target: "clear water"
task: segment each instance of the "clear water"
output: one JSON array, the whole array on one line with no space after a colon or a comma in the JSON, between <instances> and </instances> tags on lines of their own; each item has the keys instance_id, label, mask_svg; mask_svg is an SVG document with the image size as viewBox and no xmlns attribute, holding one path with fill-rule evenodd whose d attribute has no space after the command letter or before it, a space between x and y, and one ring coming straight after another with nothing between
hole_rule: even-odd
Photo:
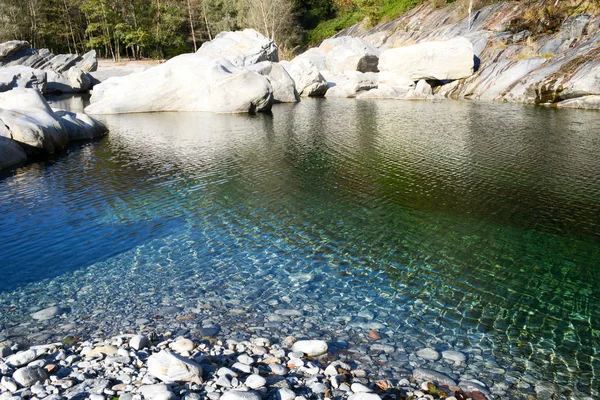
<instances>
[{"instance_id":1,"label":"clear water","mask_svg":"<svg viewBox=\"0 0 600 400\"><path fill-rule=\"evenodd\" d=\"M203 320L220 322L223 336L249 330L274 337L288 335L326 338L340 351L384 375L399 378L417 366L438 369L456 379L477 379L513 399L535 395L535 384L550 382L565 396L580 393L598 396L600 358L600 120L597 113L469 102L370 102L343 100L306 100L297 105L278 105L271 115L143 114L104 117L111 135L97 142L73 146L63 155L3 173L0 180L0 337L42 341L70 334L97 335L137 331L146 326L194 333ZM425 346L463 351L470 356L466 365L422 361L412 353ZM34 322L28 313L50 304L68 305L70 312L58 322ZM193 314L195 320L160 315L165 306L180 306L178 316ZM299 309L303 316L291 318L274 313L282 309ZM395 346L391 355L372 347L375 342ZM374 327L383 335L381 341L371 342L367 332Z\"/></svg>"}]
</instances>

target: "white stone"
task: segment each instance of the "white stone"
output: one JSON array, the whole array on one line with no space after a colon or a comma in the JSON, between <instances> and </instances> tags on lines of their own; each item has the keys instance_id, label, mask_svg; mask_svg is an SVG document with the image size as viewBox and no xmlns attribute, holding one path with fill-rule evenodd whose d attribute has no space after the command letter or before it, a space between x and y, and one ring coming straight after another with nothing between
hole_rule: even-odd
<instances>
[{"instance_id":1,"label":"white stone","mask_svg":"<svg viewBox=\"0 0 600 400\"><path fill-rule=\"evenodd\" d=\"M154 400L172 400L176 399L175 394L171 392L167 385L163 384L155 384L151 385L142 385L139 389L140 392L145 399Z\"/></svg>"},{"instance_id":2,"label":"white stone","mask_svg":"<svg viewBox=\"0 0 600 400\"><path fill-rule=\"evenodd\" d=\"M288 61L283 61L280 63L294 80L296 89L300 96L316 97L325 95L325 94L328 89L328 85L326 80L311 61L305 58L296 58L290 62Z\"/></svg>"},{"instance_id":3,"label":"white stone","mask_svg":"<svg viewBox=\"0 0 600 400\"><path fill-rule=\"evenodd\" d=\"M347 400L381 400L380 396L376 395L378 394L363 392L358 392L360 393L355 393L349 396Z\"/></svg>"},{"instance_id":4,"label":"white stone","mask_svg":"<svg viewBox=\"0 0 600 400\"><path fill-rule=\"evenodd\" d=\"M95 86L92 92L91 103L84 111L91 114L111 114L172 111L205 111L221 113L240 113L270 110L273 100L273 89L267 78L249 70L236 67L226 60L212 58L198 54L185 54L173 58L164 63L144 71L121 77L111 78Z\"/></svg>"},{"instance_id":5,"label":"white stone","mask_svg":"<svg viewBox=\"0 0 600 400\"><path fill-rule=\"evenodd\" d=\"M0 92L7 91L16 88L29 88L34 89L40 92L45 92L46 88L46 74L43 70L22 66L12 66L8 67L4 67L0 68Z\"/></svg>"},{"instance_id":6,"label":"white stone","mask_svg":"<svg viewBox=\"0 0 600 400\"><path fill-rule=\"evenodd\" d=\"M334 97L353 98L362 92L377 88L379 79L378 74L370 72L368 73L363 73L356 71L346 71L341 75L327 75L323 72L324 77L326 78L330 87L326 93L326 97Z\"/></svg>"},{"instance_id":7,"label":"white stone","mask_svg":"<svg viewBox=\"0 0 600 400\"><path fill-rule=\"evenodd\" d=\"M364 39L347 36L343 36L324 40L319 47L326 55L326 61L327 69L333 72L353 71L368 72L377 72L380 51Z\"/></svg>"},{"instance_id":8,"label":"white stone","mask_svg":"<svg viewBox=\"0 0 600 400\"><path fill-rule=\"evenodd\" d=\"M282 388L277 391L276 398L278 400L295 400L296 394L290 389L286 388Z\"/></svg>"},{"instance_id":9,"label":"white stone","mask_svg":"<svg viewBox=\"0 0 600 400\"><path fill-rule=\"evenodd\" d=\"M457 351L449 350L447 350L442 352L442 356L445 360L446 359L455 363L460 363L465 362L467 358L465 354L461 352Z\"/></svg>"},{"instance_id":10,"label":"white stone","mask_svg":"<svg viewBox=\"0 0 600 400\"><path fill-rule=\"evenodd\" d=\"M431 348L424 348L419 350L418 350L416 354L421 358L425 360L428 360L435 361L440 359L440 353L435 350Z\"/></svg>"},{"instance_id":11,"label":"white stone","mask_svg":"<svg viewBox=\"0 0 600 400\"><path fill-rule=\"evenodd\" d=\"M282 65L268 61L264 61L247 67L248 69L266 77L269 81L273 89L273 97L275 102L280 103L291 103L299 101L299 96L296 90L294 81Z\"/></svg>"},{"instance_id":12,"label":"white stone","mask_svg":"<svg viewBox=\"0 0 600 400\"><path fill-rule=\"evenodd\" d=\"M163 350L158 353L151 355L148 359L148 372L165 383L180 382L184 382L201 383L202 370L200 366L190 360L166 350Z\"/></svg>"},{"instance_id":13,"label":"white stone","mask_svg":"<svg viewBox=\"0 0 600 400\"><path fill-rule=\"evenodd\" d=\"M67 71L59 73L49 69L46 73L46 81L47 79L46 90L47 93L64 93L81 92L89 90L92 85L91 76L77 67L72 67Z\"/></svg>"},{"instance_id":14,"label":"white stone","mask_svg":"<svg viewBox=\"0 0 600 400\"><path fill-rule=\"evenodd\" d=\"M315 47L316 48L311 48L296 57L295 60L303 58L311 62L317 69L319 71L327 70L327 55L322 49Z\"/></svg>"},{"instance_id":15,"label":"white stone","mask_svg":"<svg viewBox=\"0 0 600 400\"><path fill-rule=\"evenodd\" d=\"M0 381L0 385L10 392L16 392L18 388L16 383L12 378L5 376L3 376Z\"/></svg>"},{"instance_id":16,"label":"white stone","mask_svg":"<svg viewBox=\"0 0 600 400\"><path fill-rule=\"evenodd\" d=\"M456 386L456 382L445 374L435 371L427 369L421 368L415 368L413 371L413 378L417 381L432 381L438 384L450 386Z\"/></svg>"},{"instance_id":17,"label":"white stone","mask_svg":"<svg viewBox=\"0 0 600 400\"><path fill-rule=\"evenodd\" d=\"M129 346L133 349L138 351L148 347L150 347L151 344L149 340L146 336L142 335L137 335L133 337L132 337L129 342Z\"/></svg>"},{"instance_id":18,"label":"white stone","mask_svg":"<svg viewBox=\"0 0 600 400\"><path fill-rule=\"evenodd\" d=\"M192 351L194 349L194 345L193 341L190 340L182 337L179 337L172 343L169 346L171 349L179 353L188 352Z\"/></svg>"},{"instance_id":19,"label":"white stone","mask_svg":"<svg viewBox=\"0 0 600 400\"><path fill-rule=\"evenodd\" d=\"M8 357L5 361L7 365L14 367L20 367L25 366L37 358L40 354L36 351L32 349L30 349L23 351L19 352Z\"/></svg>"},{"instance_id":20,"label":"white stone","mask_svg":"<svg viewBox=\"0 0 600 400\"><path fill-rule=\"evenodd\" d=\"M352 392L357 393L369 393L373 391L373 390L366 386L360 383L356 382L354 383L352 383L351 388Z\"/></svg>"},{"instance_id":21,"label":"white stone","mask_svg":"<svg viewBox=\"0 0 600 400\"><path fill-rule=\"evenodd\" d=\"M266 379L261 376L257 374L252 374L246 378L245 385L251 389L258 389L265 386L266 384Z\"/></svg>"},{"instance_id":22,"label":"white stone","mask_svg":"<svg viewBox=\"0 0 600 400\"><path fill-rule=\"evenodd\" d=\"M318 356L326 354L328 350L328 346L326 342L321 340L301 340L294 343L292 347L292 351L300 351L311 357Z\"/></svg>"},{"instance_id":23,"label":"white stone","mask_svg":"<svg viewBox=\"0 0 600 400\"><path fill-rule=\"evenodd\" d=\"M38 382L43 382L48 378L46 371L42 368L38 366L28 366L16 370L13 374L12 378L19 384L24 387L30 387L34 384Z\"/></svg>"},{"instance_id":24,"label":"white stone","mask_svg":"<svg viewBox=\"0 0 600 400\"><path fill-rule=\"evenodd\" d=\"M242 67L251 65L263 61L267 61L278 62L278 48L274 42L253 29L246 29L242 31L226 32L221 32L212 40L203 44L196 54L204 55L216 59L223 58L227 60L237 67Z\"/></svg>"},{"instance_id":25,"label":"white stone","mask_svg":"<svg viewBox=\"0 0 600 400\"><path fill-rule=\"evenodd\" d=\"M464 38L457 38L446 41L440 42L425 42L413 45L385 50L381 54L379 60L379 70L394 72L415 81L422 79L435 80L451 80L465 78L473 74L474 68L474 57L473 46L470 41Z\"/></svg>"},{"instance_id":26,"label":"white stone","mask_svg":"<svg viewBox=\"0 0 600 400\"><path fill-rule=\"evenodd\" d=\"M230 390L224 393L220 398L220 400L261 400L260 395L255 392L249 391Z\"/></svg>"}]
</instances>

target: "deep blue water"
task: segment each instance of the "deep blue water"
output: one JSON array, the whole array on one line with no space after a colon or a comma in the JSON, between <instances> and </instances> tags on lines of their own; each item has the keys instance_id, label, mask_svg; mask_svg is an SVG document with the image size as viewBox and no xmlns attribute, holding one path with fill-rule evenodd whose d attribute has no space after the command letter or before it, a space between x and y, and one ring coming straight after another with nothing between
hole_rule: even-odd
<instances>
[{"instance_id":1,"label":"deep blue water","mask_svg":"<svg viewBox=\"0 0 600 400\"><path fill-rule=\"evenodd\" d=\"M510 399L534 393L534 381L556 382L564 393L577 391L598 396L600 325L600 120L595 112L558 110L514 105L459 102L374 102L328 99L276 106L271 115L145 114L102 117L111 130L109 136L96 142L72 146L65 154L2 173L0 186L0 317L8 336L24 333L14 330L39 305L70 300L73 315L113 302L138 319L153 314L162 305L209 301L256 311L253 323L280 308L304 309L307 321L322 315L322 326L306 330L335 337L341 326L349 328L344 343L365 334L342 319L365 309L373 311L388 344L411 351L427 344L442 350L449 348L482 354L457 375L476 377L490 386L508 376ZM95 324L110 333L110 317L96 317ZM387 362L409 368L414 364L392 357ZM145 308L126 308L143 301Z\"/></svg>"}]
</instances>

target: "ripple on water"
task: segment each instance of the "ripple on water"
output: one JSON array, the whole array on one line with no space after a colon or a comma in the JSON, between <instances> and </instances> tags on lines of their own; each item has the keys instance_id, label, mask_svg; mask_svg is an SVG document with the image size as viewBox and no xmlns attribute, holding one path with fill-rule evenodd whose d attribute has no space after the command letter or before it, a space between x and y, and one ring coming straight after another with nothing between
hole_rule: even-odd
<instances>
[{"instance_id":1,"label":"ripple on water","mask_svg":"<svg viewBox=\"0 0 600 400\"><path fill-rule=\"evenodd\" d=\"M103 335L147 327L200 335L218 322L221 335L243 335L249 331L275 336L290 334L325 338L338 354L380 371L383 376L403 377L416 366L437 369L455 379L478 379L496 392L516 399L534 393L538 381L555 382L565 394L575 390L598 396L597 359L600 301L597 285L600 228L600 163L596 156L599 123L593 113L507 105L458 102L426 103L306 100L296 106L279 105L271 115L151 114L104 117L112 132L101 141L74 147L59 158L22 167L0 180L0 270L5 278L0 283L0 336L27 336L34 342L68 334ZM71 311L58 321L28 323L30 311L55 303L69 305ZM460 365L418 358L415 352L427 346L439 352L457 349L468 356ZM374 348L368 330L375 328L382 337Z\"/></svg>"}]
</instances>

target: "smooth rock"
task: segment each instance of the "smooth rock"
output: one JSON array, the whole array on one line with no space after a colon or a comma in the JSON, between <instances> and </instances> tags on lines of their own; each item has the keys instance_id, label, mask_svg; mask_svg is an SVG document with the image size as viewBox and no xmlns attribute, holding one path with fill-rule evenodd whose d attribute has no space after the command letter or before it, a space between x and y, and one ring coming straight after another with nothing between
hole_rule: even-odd
<instances>
[{"instance_id":1,"label":"smooth rock","mask_svg":"<svg viewBox=\"0 0 600 400\"><path fill-rule=\"evenodd\" d=\"M272 87L267 78L254 72L238 68L223 59L215 59L199 54L185 54L173 58L164 63L139 73L133 73L124 77L113 77L95 86L91 96L91 103L84 111L93 114L112 114L167 111L206 111L222 113L238 113L270 110L273 100Z\"/></svg>"},{"instance_id":2,"label":"smooth rock","mask_svg":"<svg viewBox=\"0 0 600 400\"><path fill-rule=\"evenodd\" d=\"M368 72L377 72L380 51L375 47L363 39L349 36L343 36L324 40L319 47L326 55L326 61L327 69L333 72L353 71Z\"/></svg>"},{"instance_id":3,"label":"smooth rock","mask_svg":"<svg viewBox=\"0 0 600 400\"><path fill-rule=\"evenodd\" d=\"M175 351L179 353L188 352L192 351L194 349L194 345L193 341L190 340L185 338L177 338L174 342L169 345L170 348Z\"/></svg>"},{"instance_id":4,"label":"smooth rock","mask_svg":"<svg viewBox=\"0 0 600 400\"><path fill-rule=\"evenodd\" d=\"M92 80L90 76L77 67L73 67L64 72L57 72L50 70L46 72L46 78L47 82L46 87L46 93L71 93L88 91L92 85Z\"/></svg>"},{"instance_id":5,"label":"smooth rock","mask_svg":"<svg viewBox=\"0 0 600 400\"><path fill-rule=\"evenodd\" d=\"M286 388L282 388L277 391L276 395L276 399L279 400L295 400L296 396L295 392L290 389Z\"/></svg>"},{"instance_id":6,"label":"smooth rock","mask_svg":"<svg viewBox=\"0 0 600 400\"><path fill-rule=\"evenodd\" d=\"M40 320L42 321L51 319L58 315L59 315L65 312L66 311L62 308L57 306L52 306L31 314L31 317L36 320Z\"/></svg>"},{"instance_id":7,"label":"smooth rock","mask_svg":"<svg viewBox=\"0 0 600 400\"><path fill-rule=\"evenodd\" d=\"M326 342L321 340L301 340L294 343L292 347L292 351L298 351L302 352L308 356L312 357L322 355L328 352L328 346Z\"/></svg>"},{"instance_id":8,"label":"smooth rock","mask_svg":"<svg viewBox=\"0 0 600 400\"><path fill-rule=\"evenodd\" d=\"M473 46L470 41L464 38L457 38L441 42L425 42L414 45L385 50L381 54L379 60L379 70L393 72L415 81L423 79L430 80L451 80L469 77L474 71L474 57Z\"/></svg>"},{"instance_id":9,"label":"smooth rock","mask_svg":"<svg viewBox=\"0 0 600 400\"><path fill-rule=\"evenodd\" d=\"M20 367L25 366L37 358L39 354L35 349L29 349L24 351L19 352L10 356L5 360L6 364L7 364L13 367Z\"/></svg>"},{"instance_id":10,"label":"smooth rock","mask_svg":"<svg viewBox=\"0 0 600 400\"><path fill-rule=\"evenodd\" d=\"M455 363L461 363L465 362L467 358L465 354L461 352L457 351L449 350L447 350L442 352L442 356L445 360L446 359Z\"/></svg>"},{"instance_id":11,"label":"smooth rock","mask_svg":"<svg viewBox=\"0 0 600 400\"><path fill-rule=\"evenodd\" d=\"M154 400L173 400L177 398L173 392L169 389L167 385L163 384L155 384L153 385L143 385L139 388L139 392L141 393L144 398Z\"/></svg>"},{"instance_id":12,"label":"smooth rock","mask_svg":"<svg viewBox=\"0 0 600 400\"><path fill-rule=\"evenodd\" d=\"M261 396L255 392L250 391L231 390L224 393L220 398L220 400L261 400Z\"/></svg>"},{"instance_id":13,"label":"smooth rock","mask_svg":"<svg viewBox=\"0 0 600 400\"><path fill-rule=\"evenodd\" d=\"M44 382L48 377L46 372L43 368L36 366L28 366L16 370L13 374L12 378L19 384L24 387L30 387L34 384L38 382Z\"/></svg>"},{"instance_id":14,"label":"smooth rock","mask_svg":"<svg viewBox=\"0 0 600 400\"><path fill-rule=\"evenodd\" d=\"M142 335L137 335L133 337L132 337L129 342L129 346L133 349L138 351L151 346L151 342L150 341L146 336Z\"/></svg>"},{"instance_id":15,"label":"smooth rock","mask_svg":"<svg viewBox=\"0 0 600 400\"><path fill-rule=\"evenodd\" d=\"M248 69L266 77L269 81L273 89L273 98L276 103L291 103L299 101L299 96L296 90L295 83L289 74L282 65L268 61L264 61L259 63L248 66Z\"/></svg>"},{"instance_id":16,"label":"smooth rock","mask_svg":"<svg viewBox=\"0 0 600 400\"><path fill-rule=\"evenodd\" d=\"M44 152L50 154L66 146L68 142L68 134L59 120L40 93L31 89L15 89L0 94L0 118L11 138L22 146L27 153L36 154ZM62 311L57 307L51 307L32 314L32 318L43 320L51 319Z\"/></svg>"},{"instance_id":17,"label":"smooth rock","mask_svg":"<svg viewBox=\"0 0 600 400\"><path fill-rule=\"evenodd\" d=\"M284 60L280 63L294 80L296 89L300 96L316 97L325 95L329 87L326 80L310 60L303 58L296 58L290 62ZM292 316L288 314L280 314L278 309L275 313L281 315Z\"/></svg>"},{"instance_id":18,"label":"smooth rock","mask_svg":"<svg viewBox=\"0 0 600 400\"><path fill-rule=\"evenodd\" d=\"M29 88L34 89L40 92L46 92L46 74L43 70L22 66L12 66L10 67L4 67L0 68L0 92L11 90L15 88Z\"/></svg>"},{"instance_id":19,"label":"smooth rock","mask_svg":"<svg viewBox=\"0 0 600 400\"><path fill-rule=\"evenodd\" d=\"M3 376L0 381L0 384L10 392L16 392L18 389L16 382L11 378L7 376Z\"/></svg>"},{"instance_id":20,"label":"smooth rock","mask_svg":"<svg viewBox=\"0 0 600 400\"><path fill-rule=\"evenodd\" d=\"M179 382L183 382L202 383L202 368L197 364L188 359L173 353L167 350L163 350L150 356L147 363L149 373L162 381L166 383Z\"/></svg>"},{"instance_id":21,"label":"smooth rock","mask_svg":"<svg viewBox=\"0 0 600 400\"><path fill-rule=\"evenodd\" d=\"M240 67L248 66L263 61L279 62L277 45L272 41L253 29L244 29L243 31L225 32L221 32L212 40L203 44L196 54L204 55L213 58L218 59L222 58L227 60L235 66Z\"/></svg>"},{"instance_id":22,"label":"smooth rock","mask_svg":"<svg viewBox=\"0 0 600 400\"><path fill-rule=\"evenodd\" d=\"M352 382L351 388L352 392L357 393L369 393L374 391L370 388L360 383L355 383L357 382L353 383Z\"/></svg>"},{"instance_id":23,"label":"smooth rock","mask_svg":"<svg viewBox=\"0 0 600 400\"><path fill-rule=\"evenodd\" d=\"M56 110L55 114L66 129L69 141L89 140L104 136L109 132L106 126L97 120L90 117L84 113L75 113L63 110Z\"/></svg>"},{"instance_id":24,"label":"smooth rock","mask_svg":"<svg viewBox=\"0 0 600 400\"><path fill-rule=\"evenodd\" d=\"M272 374L277 375L282 375L280 376L287 375L288 371L289 371L288 368L280 364L271 364L270 363L269 368Z\"/></svg>"},{"instance_id":25,"label":"smooth rock","mask_svg":"<svg viewBox=\"0 0 600 400\"><path fill-rule=\"evenodd\" d=\"M440 359L440 353L435 350L431 348L425 348L418 350L416 354L421 358L427 360L436 361Z\"/></svg>"},{"instance_id":26,"label":"smooth rock","mask_svg":"<svg viewBox=\"0 0 600 400\"><path fill-rule=\"evenodd\" d=\"M415 368L413 371L413 378L417 381L432 381L439 384L443 385L452 386L456 386L456 382L445 374L435 371L427 369L421 368Z\"/></svg>"},{"instance_id":27,"label":"smooth rock","mask_svg":"<svg viewBox=\"0 0 600 400\"><path fill-rule=\"evenodd\" d=\"M381 399L379 395L373 393L359 392L360 393L355 393L349 396L347 400L381 400Z\"/></svg>"},{"instance_id":28,"label":"smooth rock","mask_svg":"<svg viewBox=\"0 0 600 400\"><path fill-rule=\"evenodd\" d=\"M87 359L90 359L98 356L101 355L109 356L118 354L118 348L114 346L110 345L106 345L108 346L102 346L94 348L85 355Z\"/></svg>"},{"instance_id":29,"label":"smooth rock","mask_svg":"<svg viewBox=\"0 0 600 400\"><path fill-rule=\"evenodd\" d=\"M266 379L261 376L257 374L252 374L246 378L245 385L251 389L258 389L265 386L266 384Z\"/></svg>"}]
</instances>

